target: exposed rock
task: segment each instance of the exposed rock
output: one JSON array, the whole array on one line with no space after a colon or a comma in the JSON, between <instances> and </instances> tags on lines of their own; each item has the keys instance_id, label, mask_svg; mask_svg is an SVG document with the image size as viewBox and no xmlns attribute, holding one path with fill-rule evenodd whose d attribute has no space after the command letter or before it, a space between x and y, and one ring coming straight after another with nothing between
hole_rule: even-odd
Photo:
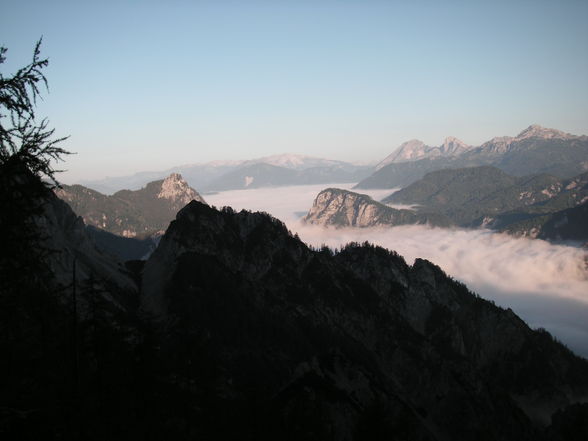
<instances>
[{"instance_id":1,"label":"exposed rock","mask_svg":"<svg viewBox=\"0 0 588 441\"><path fill-rule=\"evenodd\" d=\"M192 200L196 200L200 202L204 202L204 199L193 189L192 189L179 173L173 173L166 178L165 178L161 184L161 189L157 196L159 198L169 199L175 206L183 206L187 204Z\"/></svg>"},{"instance_id":2,"label":"exposed rock","mask_svg":"<svg viewBox=\"0 0 588 441\"><path fill-rule=\"evenodd\" d=\"M588 173L581 174L571 179L560 179L546 174L522 177L511 176L494 167L482 166L459 169L446 169L429 173L420 180L387 197L382 201L389 203L417 205L416 210L439 213L449 217L455 224L465 227L484 227L506 231L512 234L554 240L577 240L582 241L588 239L588 224L584 222L584 211L579 207L588 200ZM569 219L573 219L572 225L566 226Z\"/></svg>"},{"instance_id":3,"label":"exposed rock","mask_svg":"<svg viewBox=\"0 0 588 441\"><path fill-rule=\"evenodd\" d=\"M213 440L236 439L365 440L370 439L450 440L565 440L568 424L581 428L586 406L572 406L588 397L588 361L576 357L544 331L533 331L513 313L477 297L430 262L418 259L411 267L398 254L374 246L351 244L339 252L310 250L279 221L265 214L214 209L194 200L179 212L148 262L131 262L123 267L93 249L80 219L61 201L44 189L38 192L40 205L18 184L13 186L0 185L2 207L24 209L0 211L0 226L11 233L0 250L0 339L1 433L7 439L144 439ZM78 261L76 285L67 284L73 271L71 255ZM553 414L554 427L543 429ZM74 303L74 287L78 287L78 303Z\"/></svg>"},{"instance_id":4,"label":"exposed rock","mask_svg":"<svg viewBox=\"0 0 588 441\"><path fill-rule=\"evenodd\" d=\"M451 136L446 138L441 146L435 147L428 146L419 140L411 140L402 144L396 151L387 157L376 166L376 171L392 163L399 163L413 161L428 158L449 157L458 155L470 149L470 147L457 138Z\"/></svg>"},{"instance_id":5,"label":"exposed rock","mask_svg":"<svg viewBox=\"0 0 588 441\"><path fill-rule=\"evenodd\" d=\"M145 267L143 307L168 326L163 344L165 353L207 353L207 358L194 356L194 368L183 368L184 381L198 390L204 383L214 390L217 406L240 415L247 410L263 417L266 437L283 437L285 433L304 439L368 439L378 434L403 432L407 439L541 439L543 416L583 398L588 390L587 362L576 357L545 333L533 331L512 312L482 300L427 261L417 260L411 268L400 256L377 247L352 245L336 254L312 251L291 235L279 221L258 213L218 211L194 202L180 212ZM203 376L202 363L212 361L213 377ZM186 365L176 356L176 369ZM234 433L226 426L225 437Z\"/></svg>"},{"instance_id":6,"label":"exposed rock","mask_svg":"<svg viewBox=\"0 0 588 441\"><path fill-rule=\"evenodd\" d=\"M379 164L373 174L357 184L356 188L385 188L404 187L418 180L430 172L447 168L459 168L488 165L496 167L509 174L520 176L545 173L561 178L570 178L588 170L588 135L576 136L553 129L532 125L514 137L496 137L478 147L470 147L450 137L438 148L425 146L422 142L408 141Z\"/></svg>"},{"instance_id":7,"label":"exposed rock","mask_svg":"<svg viewBox=\"0 0 588 441\"><path fill-rule=\"evenodd\" d=\"M152 235L163 234L169 223L180 209L192 200L205 201L178 173L173 173L165 179L148 183L144 188L135 191L127 190L122 190L111 196L104 195L98 192L79 185L65 186L56 190L57 196L64 200L84 219L85 223L120 236L141 239Z\"/></svg>"},{"instance_id":8,"label":"exposed rock","mask_svg":"<svg viewBox=\"0 0 588 441\"><path fill-rule=\"evenodd\" d=\"M360 227L389 226L411 224L427 224L433 226L448 226L452 223L442 215L423 213L416 213L410 210L398 210L375 201L371 197L345 190L329 188L320 192L313 202L313 206L303 220L307 223L341 227Z\"/></svg>"}]
</instances>

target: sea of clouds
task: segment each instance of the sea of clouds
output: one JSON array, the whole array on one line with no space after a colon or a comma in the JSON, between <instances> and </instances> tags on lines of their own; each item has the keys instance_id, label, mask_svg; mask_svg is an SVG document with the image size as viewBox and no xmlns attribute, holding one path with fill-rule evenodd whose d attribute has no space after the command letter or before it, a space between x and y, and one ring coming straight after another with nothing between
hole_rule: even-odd
<instances>
[{"instance_id":1,"label":"sea of clouds","mask_svg":"<svg viewBox=\"0 0 588 441\"><path fill-rule=\"evenodd\" d=\"M368 241L399 252L410 264L418 257L427 259L440 266L446 273L463 282L472 290L504 307L510 307L533 328L543 327L577 353L588 358L588 273L585 250L577 247L553 244L540 240L517 238L488 230L444 229L419 225L369 229L351 228L337 229L303 224L300 220L309 210L317 194L326 187L351 189L352 184L329 184L228 191L204 196L208 203L217 207L230 206L237 210L244 209L267 212L281 220L306 243L317 247L325 244L332 248L339 248L350 241L361 242ZM392 193L391 189L359 190L378 201Z\"/></svg>"}]
</instances>

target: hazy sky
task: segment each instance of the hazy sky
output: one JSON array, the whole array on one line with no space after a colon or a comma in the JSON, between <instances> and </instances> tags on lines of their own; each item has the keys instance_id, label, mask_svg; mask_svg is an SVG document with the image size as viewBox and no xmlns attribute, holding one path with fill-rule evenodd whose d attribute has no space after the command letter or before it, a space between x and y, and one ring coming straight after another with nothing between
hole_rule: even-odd
<instances>
[{"instance_id":1,"label":"hazy sky","mask_svg":"<svg viewBox=\"0 0 588 441\"><path fill-rule=\"evenodd\" d=\"M382 159L402 142L415 137L436 146L449 134L475 145L497 135L514 135L532 123L588 135L588 2L584 0L522 1L185 1L156 2L142 1L54 1L0 0L0 44L9 49L2 73L8 73L29 61L35 41L43 35L43 54L51 59L47 73L51 90L39 108L61 135L71 135L65 147L78 153L64 164L70 171L61 178L66 181L169 168L174 165L220 159L244 159L285 152L306 154L345 160L371 161Z\"/></svg>"}]
</instances>

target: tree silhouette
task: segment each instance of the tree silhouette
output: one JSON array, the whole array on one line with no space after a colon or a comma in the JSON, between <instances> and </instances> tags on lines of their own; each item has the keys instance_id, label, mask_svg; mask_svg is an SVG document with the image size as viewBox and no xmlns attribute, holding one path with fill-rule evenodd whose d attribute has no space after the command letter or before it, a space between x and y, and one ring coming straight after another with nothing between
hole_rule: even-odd
<instances>
[{"instance_id":1,"label":"tree silhouette","mask_svg":"<svg viewBox=\"0 0 588 441\"><path fill-rule=\"evenodd\" d=\"M6 76L0 72L0 165L20 164L39 177L46 177L57 186L54 174L58 171L53 168L51 162L61 160L62 156L70 153L58 145L67 138L54 138L54 129L49 128L47 118L37 122L35 111L36 102L40 95L39 85L43 84L48 91L48 82L42 70L48 65L48 59L40 57L41 38L35 45L32 61L27 65L19 69L15 74ZM0 64L4 63L7 49L0 46Z\"/></svg>"}]
</instances>

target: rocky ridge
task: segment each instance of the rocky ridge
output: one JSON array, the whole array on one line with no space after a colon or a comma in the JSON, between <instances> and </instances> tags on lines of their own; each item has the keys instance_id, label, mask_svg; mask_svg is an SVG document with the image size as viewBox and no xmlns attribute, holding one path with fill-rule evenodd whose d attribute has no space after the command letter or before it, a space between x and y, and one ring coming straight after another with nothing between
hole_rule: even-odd
<instances>
[{"instance_id":1,"label":"rocky ridge","mask_svg":"<svg viewBox=\"0 0 588 441\"><path fill-rule=\"evenodd\" d=\"M25 215L25 224L14 217L31 193L1 185L0 198L5 208L0 214L2 230L16 233L26 225L31 228L23 238L8 237L0 251L0 311L4 332L0 333L0 353L7 355L0 367L1 405L0 432L8 439L199 439L323 439L358 440L385 439L456 440L485 439L508 440L561 440L573 428L574 435L584 435L581 423L588 414L588 361L576 357L544 331L533 331L512 312L479 298L431 263L418 258L412 266L396 253L366 244L351 244L338 252L310 249L269 214L217 210L194 200L178 212L149 261L123 266L92 248L79 217L48 191L39 191L41 203ZM76 255L76 280L71 256Z\"/></svg>"},{"instance_id":2,"label":"rocky ridge","mask_svg":"<svg viewBox=\"0 0 588 441\"><path fill-rule=\"evenodd\" d=\"M549 129L534 124L513 137L497 137L477 147L470 147L453 155L425 154L426 148L420 143L409 142L405 153L402 147L383 161L372 175L357 184L356 188L387 188L404 187L420 179L429 172L449 168L460 168L486 165L496 167L507 173L517 176L545 173L562 178L570 178L588 170L588 135L576 136L553 129ZM407 158L401 162L395 161L396 156L401 154ZM411 157L413 147L416 153Z\"/></svg>"},{"instance_id":3,"label":"rocky ridge","mask_svg":"<svg viewBox=\"0 0 588 441\"><path fill-rule=\"evenodd\" d=\"M165 179L148 183L144 188L135 191L127 190L122 190L110 196L105 195L85 187L78 185L69 186L65 185L55 191L57 196L67 202L84 220L86 224L120 236L142 238L163 233L169 223L180 209L192 200L204 202L203 198L184 180L180 174L173 173Z\"/></svg>"},{"instance_id":4,"label":"rocky ridge","mask_svg":"<svg viewBox=\"0 0 588 441\"><path fill-rule=\"evenodd\" d=\"M376 171L391 163L397 163L413 161L426 158L430 158L449 157L456 156L472 148L455 137L450 136L445 139L442 145L433 147L425 145L421 140L411 140L402 144L396 151L387 157L376 166Z\"/></svg>"},{"instance_id":5,"label":"rocky ridge","mask_svg":"<svg viewBox=\"0 0 588 441\"><path fill-rule=\"evenodd\" d=\"M507 231L514 234L532 237L550 238L554 241L557 236L553 229L557 222L562 225L565 215L560 213L588 202L588 173L584 173L570 179L561 179L545 174L522 177L512 176L494 167L483 166L470 168L441 170L428 173L424 178L385 198L382 202L400 204L413 204L418 206L417 211L435 212L445 215L458 225L465 227L484 227ZM581 240L588 239L588 229L581 233L582 228L574 228L573 236ZM543 233L539 233L547 221L552 222ZM561 237L570 237L563 230Z\"/></svg>"},{"instance_id":6,"label":"rocky ridge","mask_svg":"<svg viewBox=\"0 0 588 441\"><path fill-rule=\"evenodd\" d=\"M172 355L190 348L194 354L211 353L214 363L203 371L219 372L209 379L202 376L202 358L195 358L201 367L184 371L186 384L208 384L216 393L216 405L237 416L247 410L271 423L264 425L267 437L291 436L318 440L330 434L337 439L372 439L400 432L408 439L473 439L484 435L490 439L541 439L554 411L585 398L588 389L587 362L576 358L544 332L531 331L515 314L480 299L429 262L418 259L412 267L394 253L376 247L352 245L335 254L328 250L312 251L290 234L279 221L260 213L217 211L194 201L180 212L143 270L143 307L168 325L163 345ZM240 420L236 430L247 431L249 422ZM225 425L226 437L234 432Z\"/></svg>"},{"instance_id":7,"label":"rocky ridge","mask_svg":"<svg viewBox=\"0 0 588 441\"><path fill-rule=\"evenodd\" d=\"M307 223L327 226L348 227L362 227L387 226L411 224L427 224L433 226L449 226L453 223L445 216L432 213L417 213L411 210L392 208L375 201L369 196L341 189L329 188L320 192L315 199L311 208L308 213L302 220Z\"/></svg>"}]
</instances>

